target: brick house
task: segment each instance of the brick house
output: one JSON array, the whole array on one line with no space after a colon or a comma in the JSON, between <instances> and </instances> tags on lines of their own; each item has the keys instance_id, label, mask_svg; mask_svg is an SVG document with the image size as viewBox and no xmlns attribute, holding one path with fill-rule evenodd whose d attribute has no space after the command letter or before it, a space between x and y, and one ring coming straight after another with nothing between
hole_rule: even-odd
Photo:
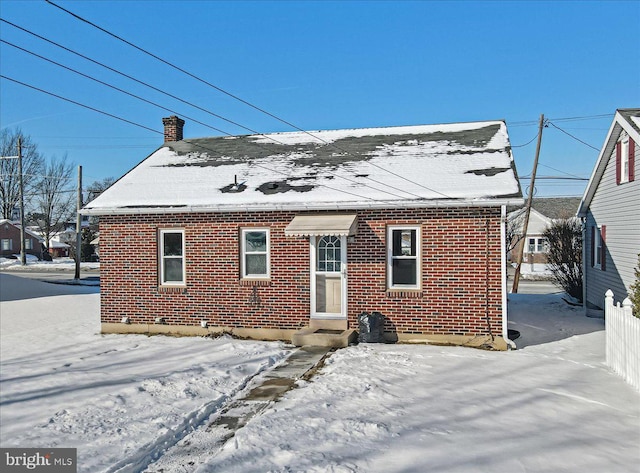
<instances>
[{"instance_id":1,"label":"brick house","mask_svg":"<svg viewBox=\"0 0 640 473\"><path fill-rule=\"evenodd\" d=\"M21 254L21 247L20 224L11 222L11 221L3 218L0 222L0 256L5 257ZM25 228L25 253L35 256L39 259L42 259L43 249L43 239L36 234L30 231Z\"/></svg>"},{"instance_id":2,"label":"brick house","mask_svg":"<svg viewBox=\"0 0 640 473\"><path fill-rule=\"evenodd\" d=\"M505 123L501 121L421 126L285 133L265 135L183 139L183 121L175 116L164 119L166 143L84 208L83 214L100 216L101 318L103 332L204 334L225 331L241 337L293 340L295 344L314 343L307 335L350 336L358 326L358 313L376 311L385 317L385 336L393 340L485 344L504 349L507 345L506 280L503 272L506 206L523 204Z\"/></svg>"}]
</instances>

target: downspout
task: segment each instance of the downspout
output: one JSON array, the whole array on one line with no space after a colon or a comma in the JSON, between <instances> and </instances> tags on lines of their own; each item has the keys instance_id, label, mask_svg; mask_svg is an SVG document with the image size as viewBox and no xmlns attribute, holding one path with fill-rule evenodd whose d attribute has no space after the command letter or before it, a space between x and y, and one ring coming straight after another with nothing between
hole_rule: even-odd
<instances>
[{"instance_id":1,"label":"downspout","mask_svg":"<svg viewBox=\"0 0 640 473\"><path fill-rule=\"evenodd\" d=\"M501 212L500 226L501 236L501 280L502 312L502 336L510 349L517 349L516 345L508 336L508 311L507 288L507 278L506 255L506 223L507 219L506 210L506 205L501 205Z\"/></svg>"}]
</instances>

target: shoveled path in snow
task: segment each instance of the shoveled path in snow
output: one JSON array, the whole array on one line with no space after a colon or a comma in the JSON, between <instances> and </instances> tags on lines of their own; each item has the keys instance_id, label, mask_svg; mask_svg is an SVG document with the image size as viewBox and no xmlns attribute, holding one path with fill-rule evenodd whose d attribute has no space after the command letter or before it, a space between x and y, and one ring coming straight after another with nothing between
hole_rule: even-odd
<instances>
[{"instance_id":1,"label":"shoveled path in snow","mask_svg":"<svg viewBox=\"0 0 640 473\"><path fill-rule=\"evenodd\" d=\"M305 346L296 350L282 363L265 375L257 385L249 387L247 395L230 403L210 416L214 419L191 432L165 451L166 444L161 438L149 450L156 450L155 455L162 455L144 471L148 473L179 472L191 472L213 456L234 436L236 432L274 403L286 392L293 388L298 380L307 379L329 354L330 348ZM139 452L128 460L124 460L108 470L119 473L140 471L140 463L135 461L136 458L152 458L155 452Z\"/></svg>"}]
</instances>

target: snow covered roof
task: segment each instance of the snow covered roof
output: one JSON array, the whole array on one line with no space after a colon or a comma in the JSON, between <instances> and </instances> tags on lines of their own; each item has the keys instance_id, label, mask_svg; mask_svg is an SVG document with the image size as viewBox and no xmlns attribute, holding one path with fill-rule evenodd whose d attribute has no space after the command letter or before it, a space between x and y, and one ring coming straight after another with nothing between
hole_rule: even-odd
<instances>
[{"instance_id":1,"label":"snow covered roof","mask_svg":"<svg viewBox=\"0 0 640 473\"><path fill-rule=\"evenodd\" d=\"M640 109L634 108L616 110L615 116L601 150L597 161L579 206L577 216L582 217L586 216L587 212L604 172L610 157L622 132L625 131L636 143L640 143Z\"/></svg>"},{"instance_id":2,"label":"snow covered roof","mask_svg":"<svg viewBox=\"0 0 640 473\"><path fill-rule=\"evenodd\" d=\"M0 225L8 224L14 227L19 230L20 230L21 226L20 222L14 222L10 220L6 219L0 219ZM41 242L45 241L44 240L39 234L26 227L25 228L25 233Z\"/></svg>"},{"instance_id":3,"label":"snow covered roof","mask_svg":"<svg viewBox=\"0 0 640 473\"><path fill-rule=\"evenodd\" d=\"M212 211L356 209L361 208L399 208L404 207L521 204L522 200L505 121L485 121L468 123L284 133L191 139L166 143L84 208L83 214L91 215Z\"/></svg>"}]
</instances>

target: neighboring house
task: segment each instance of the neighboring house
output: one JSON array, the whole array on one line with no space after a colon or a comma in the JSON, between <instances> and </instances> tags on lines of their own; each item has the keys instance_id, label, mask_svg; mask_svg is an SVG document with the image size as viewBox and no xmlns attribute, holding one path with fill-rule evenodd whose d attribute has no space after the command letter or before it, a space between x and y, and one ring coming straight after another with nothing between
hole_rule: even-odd
<instances>
[{"instance_id":1,"label":"neighboring house","mask_svg":"<svg viewBox=\"0 0 640 473\"><path fill-rule=\"evenodd\" d=\"M517 243L512 250L512 255L518 254L520 247L524 245L522 262L533 264L547 264L548 242L543 234L554 221L563 219L574 218L581 198L567 197L559 198L541 198L533 199L526 236ZM525 208L521 208L508 213L508 220L511 231L516 238L522 235L522 227L524 223ZM511 261L516 259L512 256Z\"/></svg>"},{"instance_id":2,"label":"neighboring house","mask_svg":"<svg viewBox=\"0 0 640 473\"><path fill-rule=\"evenodd\" d=\"M0 222L0 255L5 257L13 255L17 255L21 253L21 245L20 224L3 218ZM25 253L33 255L42 260L43 242L44 240L36 234L25 228Z\"/></svg>"},{"instance_id":3,"label":"neighboring house","mask_svg":"<svg viewBox=\"0 0 640 473\"><path fill-rule=\"evenodd\" d=\"M99 257L100 253L99 251L100 249L100 240L98 235L97 237L92 240L91 239L90 246L91 244L94 248L94 252L97 257Z\"/></svg>"},{"instance_id":4,"label":"neighboring house","mask_svg":"<svg viewBox=\"0 0 640 473\"><path fill-rule=\"evenodd\" d=\"M640 109L621 109L616 111L615 116L579 207L577 215L584 220L583 260L584 264L584 296L586 310L603 309L606 290L611 289L617 302L627 297L630 286L635 280L634 269L637 264L640 251L640 181L636 179L639 167L638 160L640 137Z\"/></svg>"},{"instance_id":5,"label":"neighboring house","mask_svg":"<svg viewBox=\"0 0 640 473\"><path fill-rule=\"evenodd\" d=\"M523 205L505 122L497 121L439 125L283 133L264 135L183 139L183 119L165 117L165 144L82 209L83 214L100 216L101 314L102 332L172 333L201 334L224 330L243 337L292 340L297 344L310 343L307 334L349 334L359 327L358 314L377 311L385 317L385 336L392 340L487 344L506 349L507 329L506 282L504 270L506 205Z\"/></svg>"},{"instance_id":6,"label":"neighboring house","mask_svg":"<svg viewBox=\"0 0 640 473\"><path fill-rule=\"evenodd\" d=\"M71 248L69 244L63 243L52 238L49 243L49 253L53 258L70 257L70 248Z\"/></svg>"}]
</instances>

